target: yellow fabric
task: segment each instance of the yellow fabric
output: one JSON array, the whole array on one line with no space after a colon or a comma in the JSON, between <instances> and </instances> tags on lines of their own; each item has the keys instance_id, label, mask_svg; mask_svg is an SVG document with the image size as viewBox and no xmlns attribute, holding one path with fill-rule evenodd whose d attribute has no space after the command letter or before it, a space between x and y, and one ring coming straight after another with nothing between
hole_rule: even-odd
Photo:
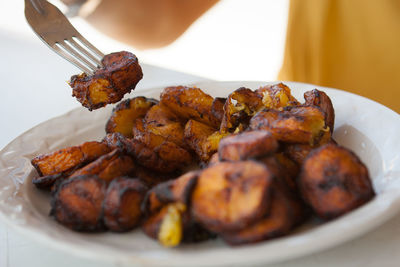
<instances>
[{"instance_id":1,"label":"yellow fabric","mask_svg":"<svg viewBox=\"0 0 400 267\"><path fill-rule=\"evenodd\" d=\"M283 65L279 75L279 80L290 80L310 83L342 89L367 97L383 104L400 113L400 0L291 0L290 5L285 53Z\"/></svg>"}]
</instances>

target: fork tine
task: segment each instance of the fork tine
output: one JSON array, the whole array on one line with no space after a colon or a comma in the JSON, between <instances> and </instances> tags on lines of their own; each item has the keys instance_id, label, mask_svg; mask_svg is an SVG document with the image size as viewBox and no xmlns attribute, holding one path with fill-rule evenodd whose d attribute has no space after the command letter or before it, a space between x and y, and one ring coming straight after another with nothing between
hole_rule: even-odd
<instances>
[{"instance_id":1,"label":"fork tine","mask_svg":"<svg viewBox=\"0 0 400 267\"><path fill-rule=\"evenodd\" d=\"M69 54L63 50L56 44L52 47L53 49L53 50L61 56L63 57L80 69L82 71L88 74L88 75L92 75L93 73L93 71L89 68L77 60Z\"/></svg>"},{"instance_id":2,"label":"fork tine","mask_svg":"<svg viewBox=\"0 0 400 267\"><path fill-rule=\"evenodd\" d=\"M79 33L75 36L74 37L78 40L93 52L101 59L104 57L104 54L94 46L82 36Z\"/></svg>"},{"instance_id":3,"label":"fork tine","mask_svg":"<svg viewBox=\"0 0 400 267\"><path fill-rule=\"evenodd\" d=\"M78 52L81 52L79 51L74 50L74 48L64 40L64 42L59 42L58 45L69 53L79 61L82 62L89 67L92 71L93 73L97 68L97 66L93 63L88 60L82 55Z\"/></svg>"},{"instance_id":4,"label":"fork tine","mask_svg":"<svg viewBox=\"0 0 400 267\"><path fill-rule=\"evenodd\" d=\"M68 42L68 44L72 45L76 50L83 54L87 57L92 61L97 64L98 67L102 67L102 62L86 48L82 46L72 38L71 38L67 40Z\"/></svg>"}]
</instances>

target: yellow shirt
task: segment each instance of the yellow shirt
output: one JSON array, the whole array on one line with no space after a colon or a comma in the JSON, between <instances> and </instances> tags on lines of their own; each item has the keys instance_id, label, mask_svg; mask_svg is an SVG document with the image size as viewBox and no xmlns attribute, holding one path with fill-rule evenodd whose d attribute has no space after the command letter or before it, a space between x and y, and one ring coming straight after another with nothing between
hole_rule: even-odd
<instances>
[{"instance_id":1,"label":"yellow shirt","mask_svg":"<svg viewBox=\"0 0 400 267\"><path fill-rule=\"evenodd\" d=\"M290 80L310 83L342 89L367 97L383 104L400 113L400 0L291 0L290 5L285 53L283 65L279 76L279 80Z\"/></svg>"}]
</instances>

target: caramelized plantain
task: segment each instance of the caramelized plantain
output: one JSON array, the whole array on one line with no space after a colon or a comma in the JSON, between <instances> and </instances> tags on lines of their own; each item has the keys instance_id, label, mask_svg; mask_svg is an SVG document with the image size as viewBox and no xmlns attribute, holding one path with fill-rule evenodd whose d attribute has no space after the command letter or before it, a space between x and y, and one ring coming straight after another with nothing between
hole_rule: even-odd
<instances>
[{"instance_id":1,"label":"caramelized plantain","mask_svg":"<svg viewBox=\"0 0 400 267\"><path fill-rule=\"evenodd\" d=\"M51 188L57 181L62 180L68 176L66 173L58 173L58 174L43 176L36 176L32 178L32 183L38 188L46 190L52 189Z\"/></svg>"},{"instance_id":2,"label":"caramelized plantain","mask_svg":"<svg viewBox=\"0 0 400 267\"><path fill-rule=\"evenodd\" d=\"M68 176L71 172L85 164L86 164L111 151L111 149L106 145L102 143L93 141L94 142L86 142L78 146L74 146L58 150L52 153L39 155L31 160L31 162L41 177L33 178L33 183L40 188L50 188L56 180L62 177Z\"/></svg>"},{"instance_id":3,"label":"caramelized plantain","mask_svg":"<svg viewBox=\"0 0 400 267\"><path fill-rule=\"evenodd\" d=\"M209 233L202 228L192 220L189 209L191 193L197 181L198 172L193 171L185 174L174 180L162 183L156 186L149 191L143 204L143 208L146 212L148 216L143 225L144 230L151 238L156 239L164 246L168 247L175 246L182 242L194 242L202 240L209 237Z\"/></svg>"},{"instance_id":4,"label":"caramelized plantain","mask_svg":"<svg viewBox=\"0 0 400 267\"><path fill-rule=\"evenodd\" d=\"M216 153L215 153L211 156L209 161L208 164L210 166L218 163L222 161L219 160L219 156L217 151Z\"/></svg>"},{"instance_id":5,"label":"caramelized plantain","mask_svg":"<svg viewBox=\"0 0 400 267\"><path fill-rule=\"evenodd\" d=\"M258 111L263 108L263 104L260 96L253 91L247 88L241 87L230 94L227 99L224 106L224 115L221 124L220 131L224 133L227 132L232 132L236 130L240 125L245 125L241 127L246 128L248 124L250 117L254 115Z\"/></svg>"},{"instance_id":6,"label":"caramelized plantain","mask_svg":"<svg viewBox=\"0 0 400 267\"><path fill-rule=\"evenodd\" d=\"M192 163L192 157L188 151L172 142L168 141L164 136L154 134L145 130L142 120L137 120L133 129L134 139L135 140L140 142L133 145L134 152L133 153L139 164L145 167L147 167L159 172L166 173L176 171L188 166Z\"/></svg>"},{"instance_id":7,"label":"caramelized plantain","mask_svg":"<svg viewBox=\"0 0 400 267\"><path fill-rule=\"evenodd\" d=\"M104 225L102 219L102 205L106 192L106 183L95 176L81 176L71 179L64 180L57 188L53 196L51 203L52 208L50 213L57 221L65 226L78 231L95 231L104 230Z\"/></svg>"},{"instance_id":8,"label":"caramelized plantain","mask_svg":"<svg viewBox=\"0 0 400 267\"><path fill-rule=\"evenodd\" d=\"M132 137L132 129L135 122L137 118L143 118L146 114L157 101L153 99L149 99L144 97L134 97L136 98L128 99L122 101L115 106L110 117L107 122L105 127L106 133L111 133L118 132L128 137Z\"/></svg>"},{"instance_id":9,"label":"caramelized plantain","mask_svg":"<svg viewBox=\"0 0 400 267\"><path fill-rule=\"evenodd\" d=\"M325 119L326 123L329 128L331 133L333 133L334 128L335 114L332 102L328 95L325 92L314 89L315 90L308 91L304 93L305 105L312 105L320 107L322 111L324 111L325 115Z\"/></svg>"},{"instance_id":10,"label":"caramelized plantain","mask_svg":"<svg viewBox=\"0 0 400 267\"><path fill-rule=\"evenodd\" d=\"M272 180L272 174L262 164L251 161L244 161L242 162L223 162L213 165L202 171L199 177L192 195L192 213L196 221L209 230L215 232L239 230L255 222L267 213L269 209L265 205L270 196L270 187Z\"/></svg>"},{"instance_id":11,"label":"caramelized plantain","mask_svg":"<svg viewBox=\"0 0 400 267\"><path fill-rule=\"evenodd\" d=\"M215 97L217 98L214 98L211 108L211 111L214 116L220 121L222 121L224 114L224 106L226 102L227 98Z\"/></svg>"},{"instance_id":12,"label":"caramelized plantain","mask_svg":"<svg viewBox=\"0 0 400 267\"><path fill-rule=\"evenodd\" d=\"M69 177L70 178L83 175L97 175L101 179L108 182L117 177L131 174L135 169L135 165L133 159L129 156L126 155L119 150L116 149L111 152L98 158L98 159L79 169L72 173Z\"/></svg>"},{"instance_id":13,"label":"caramelized plantain","mask_svg":"<svg viewBox=\"0 0 400 267\"><path fill-rule=\"evenodd\" d=\"M82 105L90 110L101 108L108 104L120 101L125 94L128 93L135 88L137 83L143 78L142 70L135 55L129 52L123 51L120 52L112 53L105 56L102 60L103 68L96 70L94 74L89 76L84 73L72 76L69 83L73 90L72 94Z\"/></svg>"},{"instance_id":14,"label":"caramelized plantain","mask_svg":"<svg viewBox=\"0 0 400 267\"><path fill-rule=\"evenodd\" d=\"M148 189L146 185L142 183L139 179L133 179L129 177L119 177L111 181L108 187L103 204L103 215L105 226L112 231L121 232L130 230L136 227L139 223L142 215L141 208L142 202Z\"/></svg>"},{"instance_id":15,"label":"caramelized plantain","mask_svg":"<svg viewBox=\"0 0 400 267\"><path fill-rule=\"evenodd\" d=\"M367 169L355 154L343 147L331 143L323 146L313 151L309 154L304 162L298 181L299 186L302 196L305 200L312 208L319 217L326 219L332 219L350 211L371 200L375 195Z\"/></svg>"},{"instance_id":16,"label":"caramelized plantain","mask_svg":"<svg viewBox=\"0 0 400 267\"><path fill-rule=\"evenodd\" d=\"M133 176L138 178L145 184L150 188L151 188L163 182L176 178L179 175L176 173L161 173L145 167L141 166L137 166L135 169L134 174Z\"/></svg>"},{"instance_id":17,"label":"caramelized plantain","mask_svg":"<svg viewBox=\"0 0 400 267\"><path fill-rule=\"evenodd\" d=\"M303 143L313 145L320 139L324 132L329 131L325 126L324 114L318 107L310 106L291 106L285 108L281 111L273 109L266 109L257 113L250 121L250 128L254 130L259 129L268 131L272 133L274 137L280 141L291 143Z\"/></svg>"},{"instance_id":18,"label":"caramelized plantain","mask_svg":"<svg viewBox=\"0 0 400 267\"><path fill-rule=\"evenodd\" d=\"M263 105L267 108L276 109L280 109L289 106L299 105L300 104L297 99L292 96L290 88L282 83L271 85L261 87L255 91L258 95L262 97L262 101Z\"/></svg>"},{"instance_id":19,"label":"caramelized plantain","mask_svg":"<svg viewBox=\"0 0 400 267\"><path fill-rule=\"evenodd\" d=\"M153 213L159 210L163 206L169 203L178 202L183 203L181 204L189 205L191 194L196 183L199 173L198 171L191 171L175 179L165 182L159 184L151 189L147 194L144 202L143 203L143 209L148 213Z\"/></svg>"},{"instance_id":20,"label":"caramelized plantain","mask_svg":"<svg viewBox=\"0 0 400 267\"><path fill-rule=\"evenodd\" d=\"M276 153L276 154L259 159L260 162L263 163L274 176L276 181L283 184L289 189L291 193L296 194L298 193L296 182L296 178L299 172L299 168L297 164L281 153Z\"/></svg>"},{"instance_id":21,"label":"caramelized plantain","mask_svg":"<svg viewBox=\"0 0 400 267\"><path fill-rule=\"evenodd\" d=\"M237 245L253 243L274 238L285 235L290 231L293 225L292 221L293 217L291 210L290 202L287 198L285 194L278 190L273 190L272 194L270 211L267 215L251 225L245 227L236 232L226 232L221 235L224 241L231 245Z\"/></svg>"},{"instance_id":22,"label":"caramelized plantain","mask_svg":"<svg viewBox=\"0 0 400 267\"><path fill-rule=\"evenodd\" d=\"M179 118L165 107L160 105L155 105L148 111L143 121L146 130L154 134L164 136L167 140L179 145L177 146L185 147L184 138L183 139L184 134L184 130Z\"/></svg>"},{"instance_id":23,"label":"caramelized plantain","mask_svg":"<svg viewBox=\"0 0 400 267\"><path fill-rule=\"evenodd\" d=\"M160 96L160 104L170 109L174 113L182 119L186 120L191 119L197 120L210 126L216 129L220 126L221 121L214 115L212 110L214 98L209 95L205 93L200 89L195 87L176 86L178 87L168 87L164 89Z\"/></svg>"},{"instance_id":24,"label":"caramelized plantain","mask_svg":"<svg viewBox=\"0 0 400 267\"><path fill-rule=\"evenodd\" d=\"M211 127L203 123L194 120L190 120L185 124L184 135L185 141L188 146L193 150L194 150L197 155L201 161L206 162L210 159L211 155L215 153L218 149L219 141L228 134L221 134L220 132L216 131Z\"/></svg>"},{"instance_id":25,"label":"caramelized plantain","mask_svg":"<svg viewBox=\"0 0 400 267\"><path fill-rule=\"evenodd\" d=\"M257 130L255 131L248 131L235 135L229 136L221 140L218 150L219 157L221 161L236 161L249 159L267 155L273 153L277 150L279 145L276 139L270 133L266 131Z\"/></svg>"},{"instance_id":26,"label":"caramelized plantain","mask_svg":"<svg viewBox=\"0 0 400 267\"><path fill-rule=\"evenodd\" d=\"M172 142L167 141L163 136L157 135L147 131L142 120L137 120L133 128L134 138L133 140L126 137L118 133L107 134L103 141L107 145L112 148L117 148L127 153L136 159L137 163L143 166L152 172L159 175L161 173L170 173L190 164L192 160L191 155L186 150ZM142 173L147 180L148 177L147 172ZM154 181L158 183L159 178Z\"/></svg>"}]
</instances>

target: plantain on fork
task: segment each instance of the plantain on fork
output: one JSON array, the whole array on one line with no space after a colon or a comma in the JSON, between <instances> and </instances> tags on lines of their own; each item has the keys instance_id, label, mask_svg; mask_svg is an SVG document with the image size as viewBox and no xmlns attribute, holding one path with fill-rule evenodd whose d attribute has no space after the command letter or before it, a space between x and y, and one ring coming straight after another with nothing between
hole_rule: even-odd
<instances>
[{"instance_id":1,"label":"plantain on fork","mask_svg":"<svg viewBox=\"0 0 400 267\"><path fill-rule=\"evenodd\" d=\"M83 73L72 76L69 83L73 90L72 95L77 98L82 105L90 110L100 108L108 104L120 101L124 95L134 89L143 76L142 71L137 58L134 54L125 51L117 52L105 55L98 49L83 37L73 26L61 11L57 7L45 0L25 0L25 16L29 25L38 36L48 47L80 69Z\"/></svg>"}]
</instances>

